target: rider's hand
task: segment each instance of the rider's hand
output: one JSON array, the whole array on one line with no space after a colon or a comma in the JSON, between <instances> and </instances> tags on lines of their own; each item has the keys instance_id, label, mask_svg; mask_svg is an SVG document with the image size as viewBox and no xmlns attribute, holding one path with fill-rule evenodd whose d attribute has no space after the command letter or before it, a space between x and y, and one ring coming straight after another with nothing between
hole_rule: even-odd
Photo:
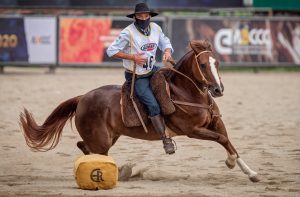
<instances>
[{"instance_id":1,"label":"rider's hand","mask_svg":"<svg viewBox=\"0 0 300 197\"><path fill-rule=\"evenodd\" d=\"M163 61L171 60L172 59L171 54L172 53L168 50L166 50L163 55Z\"/></svg>"},{"instance_id":2,"label":"rider's hand","mask_svg":"<svg viewBox=\"0 0 300 197\"><path fill-rule=\"evenodd\" d=\"M143 65L147 62L147 58L143 56L145 54L143 53L140 53L133 55L133 61L138 65Z\"/></svg>"}]
</instances>

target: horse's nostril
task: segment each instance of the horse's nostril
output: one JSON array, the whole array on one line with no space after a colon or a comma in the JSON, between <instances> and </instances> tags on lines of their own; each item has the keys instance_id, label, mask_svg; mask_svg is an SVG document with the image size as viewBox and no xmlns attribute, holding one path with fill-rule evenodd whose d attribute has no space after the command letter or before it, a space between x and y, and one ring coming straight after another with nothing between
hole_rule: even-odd
<instances>
[{"instance_id":1,"label":"horse's nostril","mask_svg":"<svg viewBox=\"0 0 300 197\"><path fill-rule=\"evenodd\" d=\"M223 95L222 88L220 87L215 87L214 89L214 93L218 95Z\"/></svg>"}]
</instances>

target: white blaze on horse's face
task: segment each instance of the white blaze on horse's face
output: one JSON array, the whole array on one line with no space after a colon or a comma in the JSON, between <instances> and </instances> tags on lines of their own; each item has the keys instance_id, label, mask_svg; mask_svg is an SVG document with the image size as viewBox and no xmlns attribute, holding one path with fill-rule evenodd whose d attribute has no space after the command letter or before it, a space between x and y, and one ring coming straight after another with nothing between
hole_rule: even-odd
<instances>
[{"instance_id":1,"label":"white blaze on horse's face","mask_svg":"<svg viewBox=\"0 0 300 197\"><path fill-rule=\"evenodd\" d=\"M221 86L220 79L219 77L215 63L216 63L216 59L210 56L209 55L209 60L211 71L216 81L219 86L220 88Z\"/></svg>"}]
</instances>

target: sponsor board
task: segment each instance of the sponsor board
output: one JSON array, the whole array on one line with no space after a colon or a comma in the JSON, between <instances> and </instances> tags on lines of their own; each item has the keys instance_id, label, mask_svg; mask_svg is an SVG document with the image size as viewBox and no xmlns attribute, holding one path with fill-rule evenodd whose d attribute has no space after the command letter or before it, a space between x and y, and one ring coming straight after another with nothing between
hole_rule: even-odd
<instances>
[{"instance_id":1,"label":"sponsor board","mask_svg":"<svg viewBox=\"0 0 300 197\"><path fill-rule=\"evenodd\" d=\"M57 49L56 42L56 18L52 17L25 17L24 19L25 27L25 31L28 48L29 56L29 63L35 63L52 64L56 63L56 47Z\"/></svg>"},{"instance_id":2,"label":"sponsor board","mask_svg":"<svg viewBox=\"0 0 300 197\"><path fill-rule=\"evenodd\" d=\"M24 25L24 21L23 18L19 18L17 17L15 18L0 18L0 62L8 63L9 62L28 62L28 58L29 56L27 46L27 41L25 35Z\"/></svg>"},{"instance_id":3,"label":"sponsor board","mask_svg":"<svg viewBox=\"0 0 300 197\"><path fill-rule=\"evenodd\" d=\"M60 52L60 57L59 59L61 64L99 64L103 62L103 58L105 46L105 42L103 42L103 36L108 36L111 28L111 19L107 18L60 18L60 38L59 36L60 42L59 50Z\"/></svg>"},{"instance_id":4,"label":"sponsor board","mask_svg":"<svg viewBox=\"0 0 300 197\"><path fill-rule=\"evenodd\" d=\"M25 64L29 63L38 64L56 64L56 18L54 17L13 17L11 18L0 18L0 62L11 63L11 62Z\"/></svg>"},{"instance_id":5,"label":"sponsor board","mask_svg":"<svg viewBox=\"0 0 300 197\"><path fill-rule=\"evenodd\" d=\"M219 59L223 62L230 63L246 64L253 63L258 64L287 65L300 65L300 20L290 20L268 19L253 19L249 18L244 20L228 18L218 19L205 19L196 18L192 19L172 19L172 40L175 50L174 55L176 59L180 58L186 52L185 48L188 44L188 40L206 39L210 41ZM182 26L183 28L178 29L177 26Z\"/></svg>"}]
</instances>

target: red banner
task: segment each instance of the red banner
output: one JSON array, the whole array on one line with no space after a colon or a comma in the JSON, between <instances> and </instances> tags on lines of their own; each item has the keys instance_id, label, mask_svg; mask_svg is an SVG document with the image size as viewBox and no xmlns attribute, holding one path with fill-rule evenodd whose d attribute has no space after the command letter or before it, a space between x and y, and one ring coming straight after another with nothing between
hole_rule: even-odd
<instances>
[{"instance_id":1,"label":"red banner","mask_svg":"<svg viewBox=\"0 0 300 197\"><path fill-rule=\"evenodd\" d=\"M103 62L105 43L101 41L101 38L107 36L110 32L111 27L112 23L111 19L107 18L60 18L60 43L59 47L60 55L60 63L77 63L98 64Z\"/></svg>"}]
</instances>

